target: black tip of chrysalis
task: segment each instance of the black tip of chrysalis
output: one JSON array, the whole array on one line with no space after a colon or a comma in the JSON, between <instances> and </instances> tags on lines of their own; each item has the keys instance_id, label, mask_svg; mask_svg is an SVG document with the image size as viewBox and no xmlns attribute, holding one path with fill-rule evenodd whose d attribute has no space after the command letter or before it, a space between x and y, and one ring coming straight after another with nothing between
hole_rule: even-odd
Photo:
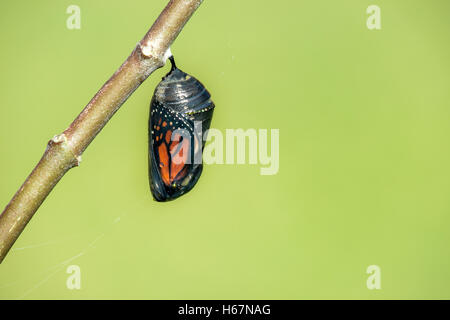
<instances>
[{"instance_id":1,"label":"black tip of chrysalis","mask_svg":"<svg viewBox=\"0 0 450 320\"><path fill-rule=\"evenodd\" d=\"M170 55L171 69L158 85L151 101L149 125L149 159L150 185L153 198L157 201L167 201L175 199L191 190L195 185L200 177L202 170L202 165L201 161L204 144L203 133L209 129L213 113L214 104L210 99L210 94L199 80L177 68L174 57Z\"/></svg>"},{"instance_id":2,"label":"black tip of chrysalis","mask_svg":"<svg viewBox=\"0 0 450 320\"><path fill-rule=\"evenodd\" d=\"M169 77L177 70L182 71L178 69L176 65L175 60L173 56L173 55L168 58L171 64L171 68L169 72L164 76L162 80L163 80Z\"/></svg>"},{"instance_id":3,"label":"black tip of chrysalis","mask_svg":"<svg viewBox=\"0 0 450 320\"><path fill-rule=\"evenodd\" d=\"M171 72L177 68L176 65L175 60L173 55L169 57L169 59L171 63L171 68L170 72Z\"/></svg>"}]
</instances>

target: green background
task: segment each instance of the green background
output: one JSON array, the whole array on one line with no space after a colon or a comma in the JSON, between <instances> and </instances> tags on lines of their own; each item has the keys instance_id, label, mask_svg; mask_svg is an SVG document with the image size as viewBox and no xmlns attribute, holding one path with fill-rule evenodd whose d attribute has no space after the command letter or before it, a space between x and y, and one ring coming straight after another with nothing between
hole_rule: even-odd
<instances>
[{"instance_id":1,"label":"green background","mask_svg":"<svg viewBox=\"0 0 450 320\"><path fill-rule=\"evenodd\" d=\"M0 267L0 299L146 298L155 299L310 299L450 298L449 214L450 210L450 89L449 0L298 1L205 0L171 48L181 68L200 79L210 91L217 106L212 126L216 128L280 129L280 170L276 176L260 176L260 165L208 165L194 191L171 203L155 203L150 196L147 174L147 125L149 102L154 89L169 67L158 70L136 91L85 152L81 166L70 171L48 197ZM109 0L57 1L4 1L0 6L0 205L6 205L43 153L47 140L65 129L140 40L165 5L166 0L113 1ZM366 8L372 4L380 5L382 29L371 31L366 27ZM81 30L66 29L66 8L72 3L81 7ZM366 267L377 264L381 269L381 290L366 289ZM81 267L82 290L67 290L67 267L73 264Z\"/></svg>"}]
</instances>

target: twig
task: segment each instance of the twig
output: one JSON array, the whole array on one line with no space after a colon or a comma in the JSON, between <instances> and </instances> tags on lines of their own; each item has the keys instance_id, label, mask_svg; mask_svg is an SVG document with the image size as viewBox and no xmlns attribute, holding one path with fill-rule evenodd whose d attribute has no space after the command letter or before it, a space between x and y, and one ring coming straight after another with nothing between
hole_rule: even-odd
<instances>
[{"instance_id":1,"label":"twig","mask_svg":"<svg viewBox=\"0 0 450 320\"><path fill-rule=\"evenodd\" d=\"M37 165L6 207L0 216L0 264L12 246L36 211L54 187L68 170L80 164L82 153L114 114L139 85L152 73L165 64L170 46L189 19L203 0L171 0L150 29L123 64L97 93L80 114L66 130L49 141L46 151Z\"/></svg>"}]
</instances>

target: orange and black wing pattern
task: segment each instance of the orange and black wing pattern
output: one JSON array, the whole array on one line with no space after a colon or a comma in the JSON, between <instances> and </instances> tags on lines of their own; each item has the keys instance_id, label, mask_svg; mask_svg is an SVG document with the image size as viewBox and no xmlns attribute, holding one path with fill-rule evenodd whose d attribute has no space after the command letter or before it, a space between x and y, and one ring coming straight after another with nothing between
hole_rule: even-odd
<instances>
[{"instance_id":1,"label":"orange and black wing pattern","mask_svg":"<svg viewBox=\"0 0 450 320\"><path fill-rule=\"evenodd\" d=\"M153 101L152 108L149 124L149 131L151 132L149 144L150 151L149 155L150 165L151 191L156 201L165 201L174 199L187 192L194 186L198 179L202 170L202 165L194 163L195 155L195 151L200 148L198 138L192 131L192 127L187 119L181 115L175 114L157 102Z\"/></svg>"}]
</instances>

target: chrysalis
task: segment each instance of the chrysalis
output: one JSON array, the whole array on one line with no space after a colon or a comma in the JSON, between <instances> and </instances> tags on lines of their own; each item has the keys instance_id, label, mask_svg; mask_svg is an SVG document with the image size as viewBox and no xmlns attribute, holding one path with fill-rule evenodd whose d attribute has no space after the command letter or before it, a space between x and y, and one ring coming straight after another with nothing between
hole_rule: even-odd
<instances>
[{"instance_id":1,"label":"chrysalis","mask_svg":"<svg viewBox=\"0 0 450 320\"><path fill-rule=\"evenodd\" d=\"M172 67L170 71L156 87L150 106L149 133L149 164L150 186L153 197L157 201L167 201L172 200L186 193L192 189L200 177L202 170L201 162L204 143L202 135L209 129L215 105L210 99L210 95L201 82L177 68L173 57L169 57Z\"/></svg>"}]
</instances>

